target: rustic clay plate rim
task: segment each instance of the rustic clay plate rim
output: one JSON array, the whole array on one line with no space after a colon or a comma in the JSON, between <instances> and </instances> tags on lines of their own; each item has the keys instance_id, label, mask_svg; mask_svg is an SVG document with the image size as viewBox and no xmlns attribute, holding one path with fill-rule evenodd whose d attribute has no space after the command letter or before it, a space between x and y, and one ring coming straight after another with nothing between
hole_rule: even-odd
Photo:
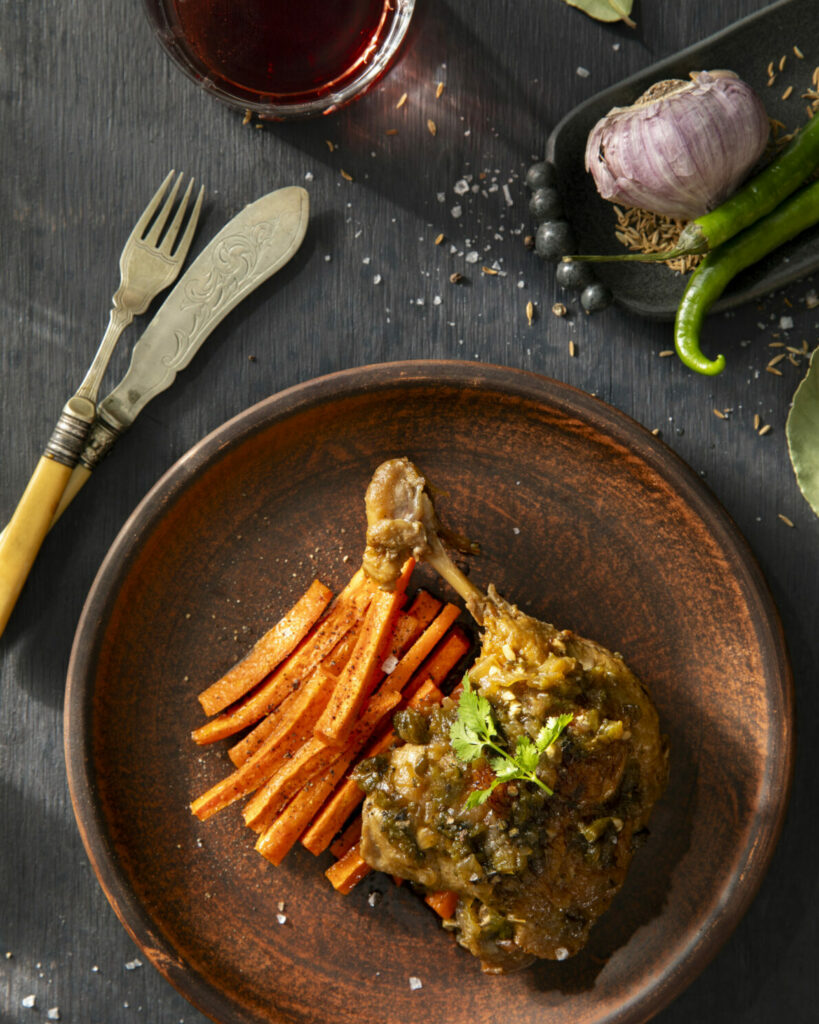
<instances>
[{"instance_id":1,"label":"rustic clay plate rim","mask_svg":"<svg viewBox=\"0 0 819 1024\"><path fill-rule=\"evenodd\" d=\"M233 451L263 429L308 408L370 392L434 385L468 386L544 404L575 415L608 436L627 443L635 455L672 485L679 496L705 521L722 548L733 555L732 565L743 578L745 594L756 603L756 617L767 637L768 663L777 686L779 742L765 767L764 799L760 801L758 838L743 871L732 876L721 899L663 974L634 985L628 998L598 1024L636 1024L655 1015L684 990L715 956L751 904L765 875L782 828L792 782L794 755L794 689L781 621L761 569L741 533L714 496L682 459L641 425L617 409L565 383L530 372L499 366L452 361L417 360L359 367L330 374L284 389L237 415L199 441L162 476L129 517L105 557L90 590L78 624L68 668L64 713L64 745L70 796L81 839L105 895L129 935L158 970L189 1001L216 1022L245 1019L234 1001L185 964L131 889L107 836L107 824L95 792L90 744L94 691L92 669L104 635L106 616L132 559L167 507L213 463Z\"/></svg>"}]
</instances>

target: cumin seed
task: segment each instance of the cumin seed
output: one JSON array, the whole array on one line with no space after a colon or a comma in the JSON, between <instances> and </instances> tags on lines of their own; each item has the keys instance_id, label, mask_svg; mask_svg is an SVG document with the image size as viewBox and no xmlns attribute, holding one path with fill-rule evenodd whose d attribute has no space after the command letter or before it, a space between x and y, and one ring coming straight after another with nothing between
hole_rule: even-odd
<instances>
[{"instance_id":1,"label":"cumin seed","mask_svg":"<svg viewBox=\"0 0 819 1024\"><path fill-rule=\"evenodd\" d=\"M768 368L774 367L786 357L785 353L780 353L769 361L767 365Z\"/></svg>"},{"instance_id":2,"label":"cumin seed","mask_svg":"<svg viewBox=\"0 0 819 1024\"><path fill-rule=\"evenodd\" d=\"M783 101L789 98L793 92L793 86L789 85L785 90L781 97Z\"/></svg>"},{"instance_id":3,"label":"cumin seed","mask_svg":"<svg viewBox=\"0 0 819 1024\"><path fill-rule=\"evenodd\" d=\"M793 529L795 525L791 519L782 513L778 513L778 518L787 526Z\"/></svg>"},{"instance_id":4,"label":"cumin seed","mask_svg":"<svg viewBox=\"0 0 819 1024\"><path fill-rule=\"evenodd\" d=\"M437 135L437 125L433 120L429 119L427 121L427 126L428 130L433 137Z\"/></svg>"},{"instance_id":5,"label":"cumin seed","mask_svg":"<svg viewBox=\"0 0 819 1024\"><path fill-rule=\"evenodd\" d=\"M534 321L535 309L534 304L531 300L527 302L525 311L528 324L531 326Z\"/></svg>"},{"instance_id":6,"label":"cumin seed","mask_svg":"<svg viewBox=\"0 0 819 1024\"><path fill-rule=\"evenodd\" d=\"M758 436L764 436L771 432L772 428L770 424L763 425L758 431Z\"/></svg>"},{"instance_id":7,"label":"cumin seed","mask_svg":"<svg viewBox=\"0 0 819 1024\"><path fill-rule=\"evenodd\" d=\"M783 55L779 62L778 68L781 73L784 70L786 62L787 56Z\"/></svg>"},{"instance_id":8,"label":"cumin seed","mask_svg":"<svg viewBox=\"0 0 819 1024\"><path fill-rule=\"evenodd\" d=\"M781 376L783 375L781 371L775 367L770 366L766 366L766 371L774 375Z\"/></svg>"},{"instance_id":9,"label":"cumin seed","mask_svg":"<svg viewBox=\"0 0 819 1024\"><path fill-rule=\"evenodd\" d=\"M481 270L483 274L490 276L497 276L498 272L497 270L487 266L482 266Z\"/></svg>"},{"instance_id":10,"label":"cumin seed","mask_svg":"<svg viewBox=\"0 0 819 1024\"><path fill-rule=\"evenodd\" d=\"M355 179L347 172L343 169L341 169L340 172L341 175L344 180L351 182Z\"/></svg>"},{"instance_id":11,"label":"cumin seed","mask_svg":"<svg viewBox=\"0 0 819 1024\"><path fill-rule=\"evenodd\" d=\"M758 431L761 423L761 419L759 414L755 414L753 423L755 431Z\"/></svg>"},{"instance_id":12,"label":"cumin seed","mask_svg":"<svg viewBox=\"0 0 819 1024\"><path fill-rule=\"evenodd\" d=\"M794 45L793 48L793 52L796 57L801 60L804 59L804 54L798 46Z\"/></svg>"},{"instance_id":13,"label":"cumin seed","mask_svg":"<svg viewBox=\"0 0 819 1024\"><path fill-rule=\"evenodd\" d=\"M405 92L401 96L396 105L396 109L400 108L406 103L409 95Z\"/></svg>"},{"instance_id":14,"label":"cumin seed","mask_svg":"<svg viewBox=\"0 0 819 1024\"><path fill-rule=\"evenodd\" d=\"M572 358L576 357L576 349L575 342L570 339L568 345L569 350L569 354Z\"/></svg>"},{"instance_id":15,"label":"cumin seed","mask_svg":"<svg viewBox=\"0 0 819 1024\"><path fill-rule=\"evenodd\" d=\"M435 239L434 245L438 245L442 244L445 240L445 235L441 232Z\"/></svg>"},{"instance_id":16,"label":"cumin seed","mask_svg":"<svg viewBox=\"0 0 819 1024\"><path fill-rule=\"evenodd\" d=\"M659 352L659 358L665 358L673 356L675 354L674 350L666 349L668 350L663 350Z\"/></svg>"},{"instance_id":17,"label":"cumin seed","mask_svg":"<svg viewBox=\"0 0 819 1024\"><path fill-rule=\"evenodd\" d=\"M335 148L334 144L331 140L327 139L325 142L328 148L331 153L334 152Z\"/></svg>"},{"instance_id":18,"label":"cumin seed","mask_svg":"<svg viewBox=\"0 0 819 1024\"><path fill-rule=\"evenodd\" d=\"M250 109L246 109L243 116L242 125L247 125L252 119L252 112Z\"/></svg>"},{"instance_id":19,"label":"cumin seed","mask_svg":"<svg viewBox=\"0 0 819 1024\"><path fill-rule=\"evenodd\" d=\"M720 410L714 407L713 411L714 415L723 420L727 419L726 415Z\"/></svg>"},{"instance_id":20,"label":"cumin seed","mask_svg":"<svg viewBox=\"0 0 819 1024\"><path fill-rule=\"evenodd\" d=\"M445 86L443 82L438 82L435 93L436 99L440 98L444 90Z\"/></svg>"}]
</instances>

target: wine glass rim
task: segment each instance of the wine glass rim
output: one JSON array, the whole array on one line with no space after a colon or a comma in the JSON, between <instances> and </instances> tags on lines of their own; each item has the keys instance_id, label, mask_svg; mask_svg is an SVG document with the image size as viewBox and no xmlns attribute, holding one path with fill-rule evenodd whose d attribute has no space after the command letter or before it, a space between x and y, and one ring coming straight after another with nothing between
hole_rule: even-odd
<instances>
[{"instance_id":1,"label":"wine glass rim","mask_svg":"<svg viewBox=\"0 0 819 1024\"><path fill-rule=\"evenodd\" d=\"M143 8L161 46L177 67L204 90L232 107L248 111L266 120L290 120L331 114L364 94L377 82L393 63L406 36L417 0L392 0L394 15L373 57L362 64L360 71L351 78L344 74L334 81L343 83L337 88L332 88L333 83L323 86L321 94L303 99L305 93L279 94L265 94L236 85L234 90L220 84L196 56L189 44L174 13L174 0L143 0Z\"/></svg>"}]
</instances>

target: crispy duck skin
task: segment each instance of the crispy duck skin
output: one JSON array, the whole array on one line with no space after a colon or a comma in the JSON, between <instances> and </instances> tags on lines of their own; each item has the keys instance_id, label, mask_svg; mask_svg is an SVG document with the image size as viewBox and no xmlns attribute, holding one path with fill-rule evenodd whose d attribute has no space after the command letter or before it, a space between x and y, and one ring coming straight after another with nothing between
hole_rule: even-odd
<instances>
[{"instance_id":1,"label":"crispy duck skin","mask_svg":"<svg viewBox=\"0 0 819 1024\"><path fill-rule=\"evenodd\" d=\"M405 745L363 763L356 776L367 793L363 810L362 855L374 868L405 878L429 890L452 890L460 896L455 921L459 942L480 958L484 971L503 974L542 958L561 960L578 952L624 882L635 846L666 783L668 757L656 711L645 689L621 658L594 642L525 615L490 588L485 595L461 573L446 553L424 478L407 459L393 459L377 468L367 492L368 531L364 567L382 586L390 587L409 553L428 562L457 590L483 629L482 649L469 673L471 685L489 701L501 742L511 751L523 734L533 739L550 718L571 713L573 720L541 757L536 774L554 794L520 781L500 784L486 803L466 808L468 794L488 786L494 775L484 758L466 765L457 758L448 736L458 708L452 699L427 713L404 712L395 723Z\"/></svg>"}]
</instances>

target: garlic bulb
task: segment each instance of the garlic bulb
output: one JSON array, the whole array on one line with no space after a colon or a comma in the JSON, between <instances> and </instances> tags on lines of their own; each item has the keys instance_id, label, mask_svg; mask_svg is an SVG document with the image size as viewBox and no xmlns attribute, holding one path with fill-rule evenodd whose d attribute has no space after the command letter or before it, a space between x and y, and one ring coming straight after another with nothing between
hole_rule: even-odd
<instances>
[{"instance_id":1,"label":"garlic bulb","mask_svg":"<svg viewBox=\"0 0 819 1024\"><path fill-rule=\"evenodd\" d=\"M602 198L681 219L691 220L715 208L736 189L764 151L769 132L769 123L763 105L751 87L730 71L692 72L690 82L675 80L655 84L629 108L614 108L593 127L587 142L585 160Z\"/></svg>"}]
</instances>

